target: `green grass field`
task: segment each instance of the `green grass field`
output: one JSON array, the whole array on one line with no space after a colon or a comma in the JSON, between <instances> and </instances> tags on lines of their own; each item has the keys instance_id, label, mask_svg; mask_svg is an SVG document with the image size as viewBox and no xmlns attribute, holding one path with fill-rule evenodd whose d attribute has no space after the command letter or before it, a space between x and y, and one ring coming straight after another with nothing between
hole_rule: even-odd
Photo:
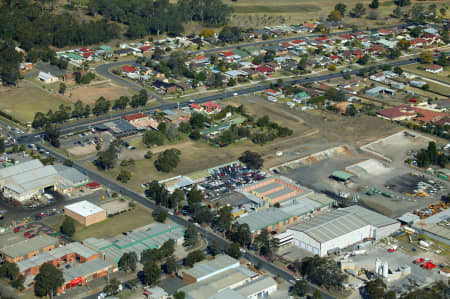
<instances>
[{"instance_id":1,"label":"green grass field","mask_svg":"<svg viewBox=\"0 0 450 299\"><path fill-rule=\"evenodd\" d=\"M22 122L32 121L36 112L46 112L51 109L56 110L60 104L70 104L61 98L55 95L51 95L44 91L36 87L35 87L25 80L20 82L20 87L2 88L0 90L0 109L9 114L10 114Z\"/></svg>"}]
</instances>

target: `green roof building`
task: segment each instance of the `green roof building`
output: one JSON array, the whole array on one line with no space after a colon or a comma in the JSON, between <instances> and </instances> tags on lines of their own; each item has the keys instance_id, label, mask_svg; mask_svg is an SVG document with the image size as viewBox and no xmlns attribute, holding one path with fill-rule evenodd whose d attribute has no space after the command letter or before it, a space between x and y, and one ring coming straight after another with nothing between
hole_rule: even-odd
<instances>
[{"instance_id":1,"label":"green roof building","mask_svg":"<svg viewBox=\"0 0 450 299\"><path fill-rule=\"evenodd\" d=\"M338 171L334 171L331 175L332 178L336 180L345 182L346 181L353 177L354 177L354 175L350 173L344 171L336 170Z\"/></svg>"}]
</instances>

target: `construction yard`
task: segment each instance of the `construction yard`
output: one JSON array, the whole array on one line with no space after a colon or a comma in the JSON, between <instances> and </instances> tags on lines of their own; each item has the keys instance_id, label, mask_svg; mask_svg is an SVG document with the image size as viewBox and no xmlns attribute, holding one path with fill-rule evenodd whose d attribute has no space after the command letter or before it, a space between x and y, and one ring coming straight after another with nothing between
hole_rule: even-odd
<instances>
[{"instance_id":1,"label":"construction yard","mask_svg":"<svg viewBox=\"0 0 450 299\"><path fill-rule=\"evenodd\" d=\"M330 193L336 196L349 201L359 201L368 207L392 217L397 217L407 212L422 208L440 199L448 190L448 182L438 180L408 166L404 162L407 157L427 146L430 139L421 135L413 135L403 132L398 133L365 145L359 148L349 145L342 145L329 148L321 152L317 152L311 155L307 155L295 161L283 164L271 170L287 176L305 186L315 190ZM329 177L336 170L345 171L351 178L342 183Z\"/></svg>"}]
</instances>

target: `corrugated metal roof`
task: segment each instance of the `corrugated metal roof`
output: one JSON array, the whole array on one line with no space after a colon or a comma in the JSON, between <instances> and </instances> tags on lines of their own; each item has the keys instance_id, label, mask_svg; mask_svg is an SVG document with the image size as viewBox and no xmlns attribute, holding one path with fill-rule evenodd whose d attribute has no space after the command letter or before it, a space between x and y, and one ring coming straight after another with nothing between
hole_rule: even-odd
<instances>
[{"instance_id":1,"label":"corrugated metal roof","mask_svg":"<svg viewBox=\"0 0 450 299\"><path fill-rule=\"evenodd\" d=\"M27 239L22 241L3 248L2 251L4 254L12 258L24 256L31 252L33 252L49 246L58 244L58 240L56 238L45 235L40 235L31 239Z\"/></svg>"},{"instance_id":2,"label":"corrugated metal roof","mask_svg":"<svg viewBox=\"0 0 450 299\"><path fill-rule=\"evenodd\" d=\"M266 276L264 276L257 279L243 285L235 289L235 291L246 298L259 292L262 290L266 290L266 289L278 284L276 282L272 277Z\"/></svg>"},{"instance_id":3,"label":"corrugated metal roof","mask_svg":"<svg viewBox=\"0 0 450 299\"><path fill-rule=\"evenodd\" d=\"M40 160L36 159L28 161L16 165L0 169L0 179L3 179L9 177L14 176L18 174L30 171L34 169L36 169L44 167Z\"/></svg>"},{"instance_id":4,"label":"corrugated metal roof","mask_svg":"<svg viewBox=\"0 0 450 299\"><path fill-rule=\"evenodd\" d=\"M65 282L70 282L70 281L79 277L84 277L93 273L99 272L100 271L105 270L111 267L111 264L106 261L102 259L98 258L78 265L68 269L64 269L63 272L63 277Z\"/></svg>"},{"instance_id":5,"label":"corrugated metal roof","mask_svg":"<svg viewBox=\"0 0 450 299\"><path fill-rule=\"evenodd\" d=\"M254 232L267 227L268 226L278 223L281 221L289 219L292 216L288 214L280 209L276 208L269 208L258 212L251 213L246 216L239 218L236 222L241 224L246 223L249 225L251 231Z\"/></svg>"},{"instance_id":6,"label":"corrugated metal roof","mask_svg":"<svg viewBox=\"0 0 450 299\"><path fill-rule=\"evenodd\" d=\"M369 225L380 227L398 222L383 215L376 213L364 208L355 205L350 207L336 210L316 217L309 221L302 223L290 228L290 229L306 233L309 236L322 243L333 239L351 232Z\"/></svg>"}]
</instances>

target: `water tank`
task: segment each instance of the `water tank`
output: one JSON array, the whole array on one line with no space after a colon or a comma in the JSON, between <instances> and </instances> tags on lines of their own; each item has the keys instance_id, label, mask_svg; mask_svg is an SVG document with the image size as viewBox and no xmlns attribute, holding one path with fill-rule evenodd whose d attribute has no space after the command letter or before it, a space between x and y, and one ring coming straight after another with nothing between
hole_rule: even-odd
<instances>
[{"instance_id":1,"label":"water tank","mask_svg":"<svg viewBox=\"0 0 450 299\"><path fill-rule=\"evenodd\" d=\"M389 277L388 276L388 269L389 271L388 267L388 263L386 262L384 262L383 265L383 275L381 275L385 278Z\"/></svg>"},{"instance_id":2,"label":"water tank","mask_svg":"<svg viewBox=\"0 0 450 299\"><path fill-rule=\"evenodd\" d=\"M381 274L380 272L382 271L380 271L381 265L381 261L378 257L375 262L375 273L377 276Z\"/></svg>"}]
</instances>

